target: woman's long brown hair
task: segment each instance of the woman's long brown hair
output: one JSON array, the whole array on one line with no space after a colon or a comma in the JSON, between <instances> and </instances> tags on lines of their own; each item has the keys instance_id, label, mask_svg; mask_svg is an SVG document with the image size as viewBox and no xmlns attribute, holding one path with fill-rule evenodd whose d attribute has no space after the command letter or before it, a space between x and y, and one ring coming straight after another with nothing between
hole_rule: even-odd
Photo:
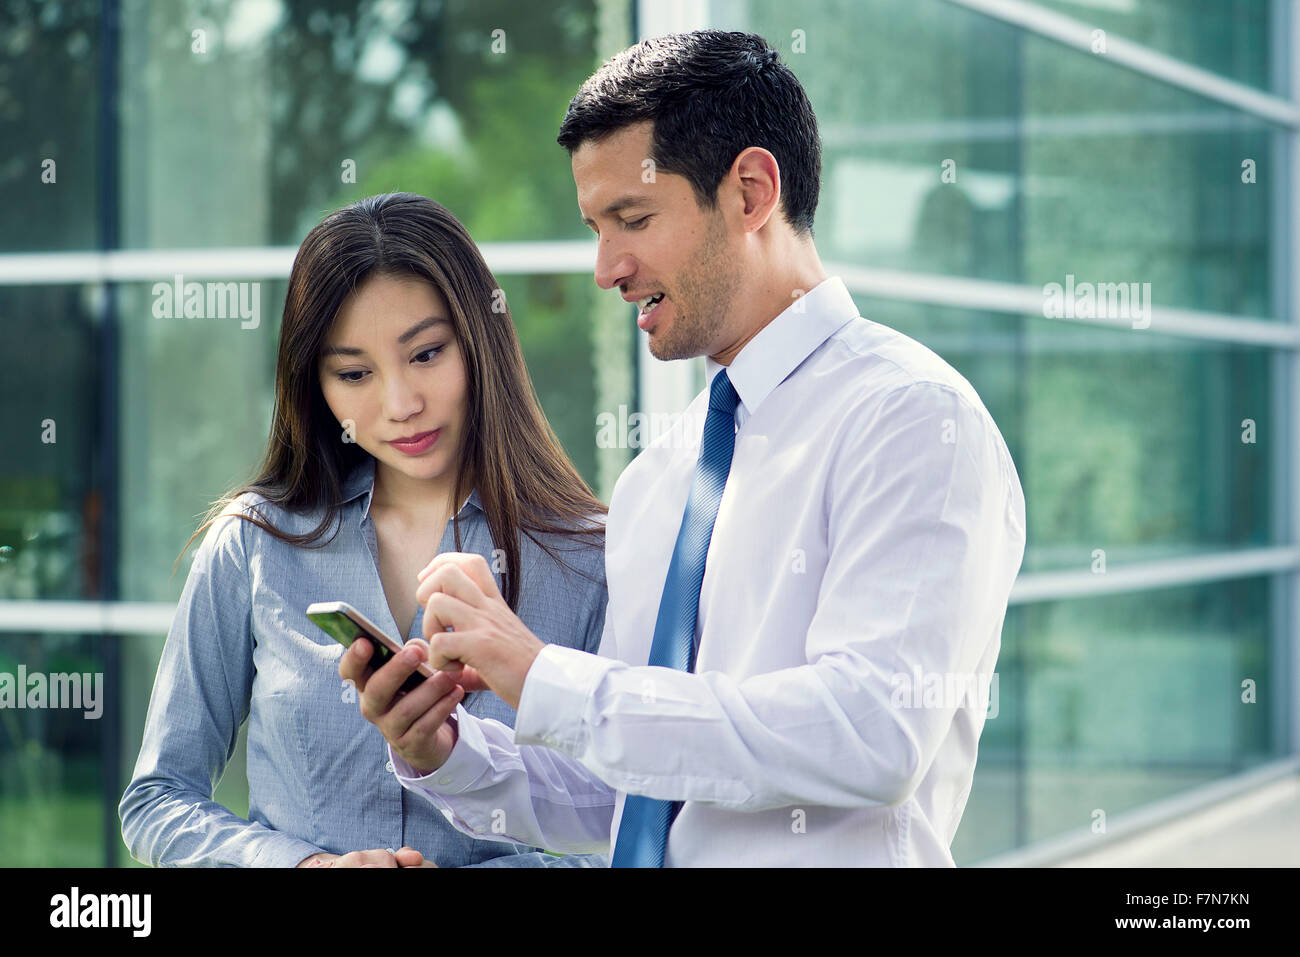
<instances>
[{"instance_id":1,"label":"woman's long brown hair","mask_svg":"<svg viewBox=\"0 0 1300 957\"><path fill-rule=\"evenodd\" d=\"M292 266L279 340L273 421L265 455L254 480L227 493L214 504L181 553L239 496L249 491L290 512L326 511L318 527L297 536L276 528L261 516L232 512L285 542L302 547L323 547L326 530L340 521L342 486L350 470L370 457L358 444L346 442L320 391L318 364L321 346L346 297L373 274L422 279L436 287L447 302L466 369L469 405L455 487L462 495L476 486L493 542L505 555L502 593L512 609L518 609L521 555L519 533L525 533L557 561L563 561L538 533L576 538L592 545L603 544L604 526L594 517L607 511L571 464L541 410L517 340L514 324L498 285L468 233L451 213L431 199L407 192L370 196L329 215L305 237ZM451 502L456 549L462 548L456 500Z\"/></svg>"}]
</instances>

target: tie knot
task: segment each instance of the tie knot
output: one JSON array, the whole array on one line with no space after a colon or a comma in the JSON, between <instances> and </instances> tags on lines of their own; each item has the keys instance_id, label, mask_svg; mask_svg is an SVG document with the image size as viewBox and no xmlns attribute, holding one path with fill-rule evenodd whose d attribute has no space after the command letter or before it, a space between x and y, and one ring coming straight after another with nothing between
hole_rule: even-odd
<instances>
[{"instance_id":1,"label":"tie knot","mask_svg":"<svg viewBox=\"0 0 1300 957\"><path fill-rule=\"evenodd\" d=\"M710 410L715 410L734 415L739 401L739 397L727 374L726 369L722 369L715 376L711 384L709 406Z\"/></svg>"}]
</instances>

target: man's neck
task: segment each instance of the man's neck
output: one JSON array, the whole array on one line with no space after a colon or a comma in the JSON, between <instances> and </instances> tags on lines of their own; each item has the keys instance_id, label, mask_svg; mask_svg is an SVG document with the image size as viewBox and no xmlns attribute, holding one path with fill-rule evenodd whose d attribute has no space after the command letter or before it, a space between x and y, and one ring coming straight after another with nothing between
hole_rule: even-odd
<instances>
[{"instance_id":1,"label":"man's neck","mask_svg":"<svg viewBox=\"0 0 1300 957\"><path fill-rule=\"evenodd\" d=\"M736 304L741 315L756 317L743 331L740 337L720 352L709 357L723 366L729 366L740 352L758 333L802 296L808 293L828 277L813 244L809 242L799 248L783 268L760 272L760 278L749 285L751 293Z\"/></svg>"}]
</instances>

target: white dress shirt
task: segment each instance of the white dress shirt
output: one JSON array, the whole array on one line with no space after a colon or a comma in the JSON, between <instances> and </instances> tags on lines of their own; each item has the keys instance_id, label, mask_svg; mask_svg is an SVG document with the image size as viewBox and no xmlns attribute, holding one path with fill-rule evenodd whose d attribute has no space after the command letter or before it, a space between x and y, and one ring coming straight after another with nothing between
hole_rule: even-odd
<instances>
[{"instance_id":1,"label":"white dress shirt","mask_svg":"<svg viewBox=\"0 0 1300 957\"><path fill-rule=\"evenodd\" d=\"M665 866L953 865L949 848L968 799L1008 597L1024 551L1023 492L1002 436L970 384L929 349L895 331L862 318L842 281L831 277L777 316L742 349L727 370L740 399L733 460L711 540L699 604L695 674L647 665L665 578L695 469L710 389L702 390L675 426L633 460L615 485L607 520L606 564L609 600L599 656L551 644L537 657L524 685L515 728L457 710L459 740L445 766L424 777L393 755L401 784L429 799L464 832L575 853L612 850L626 792L686 802L670 829ZM723 367L708 360L709 381Z\"/></svg>"}]
</instances>

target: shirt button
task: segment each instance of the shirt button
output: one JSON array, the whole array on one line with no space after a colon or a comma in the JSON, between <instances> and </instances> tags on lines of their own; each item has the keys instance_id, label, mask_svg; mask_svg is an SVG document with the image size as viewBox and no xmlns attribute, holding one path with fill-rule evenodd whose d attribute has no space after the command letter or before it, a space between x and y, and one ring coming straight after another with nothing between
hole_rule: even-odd
<instances>
[{"instance_id":1,"label":"shirt button","mask_svg":"<svg viewBox=\"0 0 1300 957\"><path fill-rule=\"evenodd\" d=\"M447 785L451 784L453 779L448 776L444 776L439 779L439 784L443 785Z\"/></svg>"},{"instance_id":2,"label":"shirt button","mask_svg":"<svg viewBox=\"0 0 1300 957\"><path fill-rule=\"evenodd\" d=\"M393 764L391 761L387 761L384 769L388 772L394 772L395 769Z\"/></svg>"}]
</instances>

